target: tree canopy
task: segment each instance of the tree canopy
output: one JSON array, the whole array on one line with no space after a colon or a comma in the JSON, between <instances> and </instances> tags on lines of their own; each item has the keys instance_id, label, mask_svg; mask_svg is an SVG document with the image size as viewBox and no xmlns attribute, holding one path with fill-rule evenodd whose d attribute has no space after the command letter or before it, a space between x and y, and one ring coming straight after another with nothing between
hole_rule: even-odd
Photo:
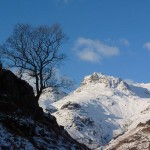
<instances>
[{"instance_id":1,"label":"tree canopy","mask_svg":"<svg viewBox=\"0 0 150 150\"><path fill-rule=\"evenodd\" d=\"M52 26L42 26L34 27L28 24L17 24L14 28L12 35L11 35L1 47L2 53L4 58L8 60L8 66L10 67L17 68L19 76L21 77L24 73L35 80L36 97L37 101L45 88L51 87L58 88L56 87L61 87L68 88L71 82L68 78L64 78L62 77L58 79L55 73L56 73L56 69L58 68L61 63L66 57L60 50L61 47L67 39L61 28L59 24L56 24Z\"/></svg>"}]
</instances>

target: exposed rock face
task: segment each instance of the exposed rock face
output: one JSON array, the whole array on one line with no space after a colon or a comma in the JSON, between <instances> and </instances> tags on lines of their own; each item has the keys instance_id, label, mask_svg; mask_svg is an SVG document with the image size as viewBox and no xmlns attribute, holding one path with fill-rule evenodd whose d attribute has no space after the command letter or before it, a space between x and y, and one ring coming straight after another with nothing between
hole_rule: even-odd
<instances>
[{"instance_id":1,"label":"exposed rock face","mask_svg":"<svg viewBox=\"0 0 150 150\"><path fill-rule=\"evenodd\" d=\"M68 109L80 109L81 107L79 104L75 103L73 103L69 101L70 102L68 102L61 107L61 109L67 108Z\"/></svg>"},{"instance_id":2,"label":"exposed rock face","mask_svg":"<svg viewBox=\"0 0 150 150\"><path fill-rule=\"evenodd\" d=\"M131 149L136 150L149 150L150 148L150 121L148 120L147 122L143 123L139 123L135 128L130 131L129 131L124 134L113 140L108 144L105 147L106 150L127 150Z\"/></svg>"},{"instance_id":3,"label":"exposed rock face","mask_svg":"<svg viewBox=\"0 0 150 150\"><path fill-rule=\"evenodd\" d=\"M61 149L72 150L77 149L84 150L88 150L88 148L82 144L79 143L70 137L70 135L66 132L62 126L58 126L55 118L49 114L43 113L42 109L38 106L38 102L35 99L33 90L31 86L26 82L18 78L10 71L6 70L2 70L0 74L0 149L12 149L21 150L19 149L28 150L33 150L37 149L48 150L57 149L57 150Z\"/></svg>"},{"instance_id":4,"label":"exposed rock face","mask_svg":"<svg viewBox=\"0 0 150 150\"><path fill-rule=\"evenodd\" d=\"M35 99L33 89L27 82L16 77L11 71L7 70L3 70L0 74L0 102L7 105L7 104L11 104L17 106L15 107L23 108L27 109L31 111L39 109L38 103ZM6 107L3 107L3 111L5 108ZM7 106L6 109L8 112Z\"/></svg>"}]
</instances>

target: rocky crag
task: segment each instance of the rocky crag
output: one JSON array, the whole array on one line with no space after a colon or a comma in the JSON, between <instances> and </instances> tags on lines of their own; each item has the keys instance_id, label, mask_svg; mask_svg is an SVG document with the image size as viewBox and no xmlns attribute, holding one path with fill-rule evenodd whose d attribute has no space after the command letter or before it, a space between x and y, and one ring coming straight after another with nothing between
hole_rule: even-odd
<instances>
[{"instance_id":1,"label":"rocky crag","mask_svg":"<svg viewBox=\"0 0 150 150\"><path fill-rule=\"evenodd\" d=\"M31 86L26 82L16 77L11 71L7 70L1 70L0 75L0 149L9 150L14 150L12 149L19 150L25 150L25 149L29 150L40 149L46 150L57 149L55 150L63 149L72 150L77 149L84 150L89 149L84 145L79 143L70 137L70 136L63 127L58 125L55 118L49 114L45 114L42 109L38 106L38 102L35 99L33 90Z\"/></svg>"}]
</instances>

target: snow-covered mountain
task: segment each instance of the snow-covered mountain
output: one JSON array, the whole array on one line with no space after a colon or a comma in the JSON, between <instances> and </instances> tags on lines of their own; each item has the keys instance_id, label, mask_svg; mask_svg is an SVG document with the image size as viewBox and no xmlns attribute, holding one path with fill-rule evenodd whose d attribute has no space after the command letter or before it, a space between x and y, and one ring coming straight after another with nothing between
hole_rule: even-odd
<instances>
[{"instance_id":1,"label":"snow-covered mountain","mask_svg":"<svg viewBox=\"0 0 150 150\"><path fill-rule=\"evenodd\" d=\"M85 77L80 87L72 93L60 100L52 104L57 110L53 115L57 118L57 122L61 125L65 127L65 128L73 138L82 143L86 144L89 148L94 149L102 147L107 144L113 139L117 138L119 136L132 130L137 127L141 123L146 123L150 119L149 115L150 109L150 84L134 84L130 85L118 78L113 77L104 75L100 73L95 73L91 75L86 77Z\"/></svg>"},{"instance_id":2,"label":"snow-covered mountain","mask_svg":"<svg viewBox=\"0 0 150 150\"><path fill-rule=\"evenodd\" d=\"M63 98L63 97L67 96L67 93L63 91L60 89L48 88L48 90L47 88L41 96L39 100L39 104L41 108L42 107L45 111L46 110L52 109L52 105L51 104Z\"/></svg>"}]
</instances>

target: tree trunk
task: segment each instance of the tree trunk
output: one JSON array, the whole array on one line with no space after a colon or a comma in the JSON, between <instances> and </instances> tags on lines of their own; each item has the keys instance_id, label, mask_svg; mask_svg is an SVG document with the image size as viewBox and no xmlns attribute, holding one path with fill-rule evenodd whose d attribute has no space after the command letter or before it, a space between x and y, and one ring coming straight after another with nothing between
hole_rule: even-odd
<instances>
[{"instance_id":1,"label":"tree trunk","mask_svg":"<svg viewBox=\"0 0 150 150\"><path fill-rule=\"evenodd\" d=\"M36 100L39 101L39 99L42 93L42 90L41 90L39 91L38 91L36 96L35 97Z\"/></svg>"}]
</instances>

